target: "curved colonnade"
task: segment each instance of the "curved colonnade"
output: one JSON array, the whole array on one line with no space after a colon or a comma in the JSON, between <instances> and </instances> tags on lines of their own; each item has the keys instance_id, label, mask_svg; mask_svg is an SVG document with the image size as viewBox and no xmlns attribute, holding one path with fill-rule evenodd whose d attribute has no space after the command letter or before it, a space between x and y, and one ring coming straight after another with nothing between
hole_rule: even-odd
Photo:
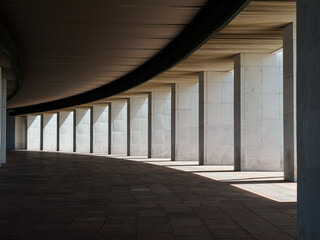
<instances>
[{"instance_id":1,"label":"curved colonnade","mask_svg":"<svg viewBox=\"0 0 320 240\"><path fill-rule=\"evenodd\" d=\"M19 149L112 154L166 158L174 160L197 160L200 164L233 165L236 171L284 171L286 180L296 181L296 128L295 117L296 53L295 49L296 39L294 2L289 2L290 9L284 12L289 3L274 2L264 14L259 15L268 2L253 1L227 26L188 58L169 70L146 83L114 96L69 108L37 113L15 116L15 148ZM257 25L249 28L247 34L243 28L246 24L243 19L249 15L255 19L260 18ZM277 18L270 20L270 14L276 10L284 14L280 15L276 12Z\"/></svg>"}]
</instances>

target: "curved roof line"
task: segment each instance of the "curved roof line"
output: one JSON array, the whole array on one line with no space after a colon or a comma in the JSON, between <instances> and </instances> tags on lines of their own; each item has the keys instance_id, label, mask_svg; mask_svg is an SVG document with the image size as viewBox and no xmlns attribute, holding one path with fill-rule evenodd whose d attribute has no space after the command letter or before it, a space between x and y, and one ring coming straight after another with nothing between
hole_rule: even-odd
<instances>
[{"instance_id":1,"label":"curved roof line","mask_svg":"<svg viewBox=\"0 0 320 240\"><path fill-rule=\"evenodd\" d=\"M17 84L15 89L11 95L7 97L7 100L9 100L18 92L22 85L24 72L24 66L22 57L18 48L14 40L13 39L2 24L0 22L0 50L6 55L10 62L13 67L17 80Z\"/></svg>"},{"instance_id":2,"label":"curved roof line","mask_svg":"<svg viewBox=\"0 0 320 240\"><path fill-rule=\"evenodd\" d=\"M10 115L17 115L48 111L71 107L95 101L118 94L141 84L151 79L174 66L191 54L225 26L251 1L249 0L208 0L208 2L203 6L199 12L180 34L156 55L136 69L112 82L95 89L73 96L53 101L24 107L14 108L9 110Z\"/></svg>"}]
</instances>

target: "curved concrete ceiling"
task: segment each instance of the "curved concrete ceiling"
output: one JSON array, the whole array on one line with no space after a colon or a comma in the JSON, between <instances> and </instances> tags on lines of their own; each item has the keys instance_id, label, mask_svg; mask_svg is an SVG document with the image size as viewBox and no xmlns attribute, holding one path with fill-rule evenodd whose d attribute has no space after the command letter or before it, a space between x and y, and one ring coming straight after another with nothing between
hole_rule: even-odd
<instances>
[{"instance_id":1,"label":"curved concrete ceiling","mask_svg":"<svg viewBox=\"0 0 320 240\"><path fill-rule=\"evenodd\" d=\"M97 100L129 89L150 79L168 69L187 56L236 15L249 1L245 0L236 1L230 0L209 1L197 0L178 1L140 0L132 2L128 0L108 1L63 1L33 1L26 3L22 0L18 0L11 2L3 1L0 11L1 15L6 19L5 24L20 48L25 62L26 73L22 89L8 104L9 108L14 109L14 114L58 109Z\"/></svg>"},{"instance_id":2,"label":"curved concrete ceiling","mask_svg":"<svg viewBox=\"0 0 320 240\"><path fill-rule=\"evenodd\" d=\"M72 0L66 1L60 0L33 0L29 1L19 0L12 1L0 1L0 15L4 24L15 40L21 52L25 67L25 73L23 85L20 91L8 104L8 108L27 106L51 101L76 95L99 87L115 80L140 66L155 55L176 37L194 17L205 4L206 0L109 0L94 0L86 1Z\"/></svg>"}]
</instances>

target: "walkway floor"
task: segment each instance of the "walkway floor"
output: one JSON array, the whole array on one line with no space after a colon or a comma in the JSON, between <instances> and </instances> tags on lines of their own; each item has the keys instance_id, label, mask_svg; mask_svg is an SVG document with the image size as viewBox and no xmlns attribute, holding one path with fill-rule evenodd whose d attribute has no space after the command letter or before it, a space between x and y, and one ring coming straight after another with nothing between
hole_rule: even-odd
<instances>
[{"instance_id":1,"label":"walkway floor","mask_svg":"<svg viewBox=\"0 0 320 240\"><path fill-rule=\"evenodd\" d=\"M155 240L164 239L202 240L213 239L236 240L236 239L285 240L296 239L296 203L287 201L276 195L274 200L251 192L238 187L240 181L257 185L257 181L249 182L250 174L234 177L230 170L216 169L211 172L204 168L198 168L206 171L195 172L192 163L172 163L165 160L153 160L153 164L139 158L129 160L99 156L72 154L21 151L8 153L8 164L0 169L0 239L31 239L35 240L66 239L106 239L110 240L139 239ZM254 178L266 184L269 180L273 184L282 182L265 173L254 173ZM294 186L290 186L286 197L294 192Z\"/></svg>"}]
</instances>

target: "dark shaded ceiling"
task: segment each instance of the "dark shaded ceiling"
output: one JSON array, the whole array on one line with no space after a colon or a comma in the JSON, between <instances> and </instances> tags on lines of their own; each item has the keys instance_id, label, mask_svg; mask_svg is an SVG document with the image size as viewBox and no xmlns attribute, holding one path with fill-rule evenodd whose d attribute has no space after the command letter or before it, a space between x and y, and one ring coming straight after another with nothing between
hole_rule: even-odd
<instances>
[{"instance_id":1,"label":"dark shaded ceiling","mask_svg":"<svg viewBox=\"0 0 320 240\"><path fill-rule=\"evenodd\" d=\"M13 37L21 51L25 66L25 72L24 81L21 89L8 104L10 114L15 115L60 109L94 101L123 92L147 81L172 67L187 57L226 25L248 4L251 0L223 0L207 1L199 0L175 1L146 0L130 1L126 0L110 1L53 1L28 1L27 3L22 0L8 1L0 1L0 13L7 28Z\"/></svg>"},{"instance_id":2,"label":"dark shaded ceiling","mask_svg":"<svg viewBox=\"0 0 320 240\"><path fill-rule=\"evenodd\" d=\"M176 37L198 12L201 7L205 4L206 0L97 0L84 1L74 0L12 0L8 1L0 1L0 14L3 22L12 36L21 52L25 67L25 71L22 88L14 98L7 103L9 108L31 105L55 100L79 94L106 84L130 72L151 58Z\"/></svg>"}]
</instances>

